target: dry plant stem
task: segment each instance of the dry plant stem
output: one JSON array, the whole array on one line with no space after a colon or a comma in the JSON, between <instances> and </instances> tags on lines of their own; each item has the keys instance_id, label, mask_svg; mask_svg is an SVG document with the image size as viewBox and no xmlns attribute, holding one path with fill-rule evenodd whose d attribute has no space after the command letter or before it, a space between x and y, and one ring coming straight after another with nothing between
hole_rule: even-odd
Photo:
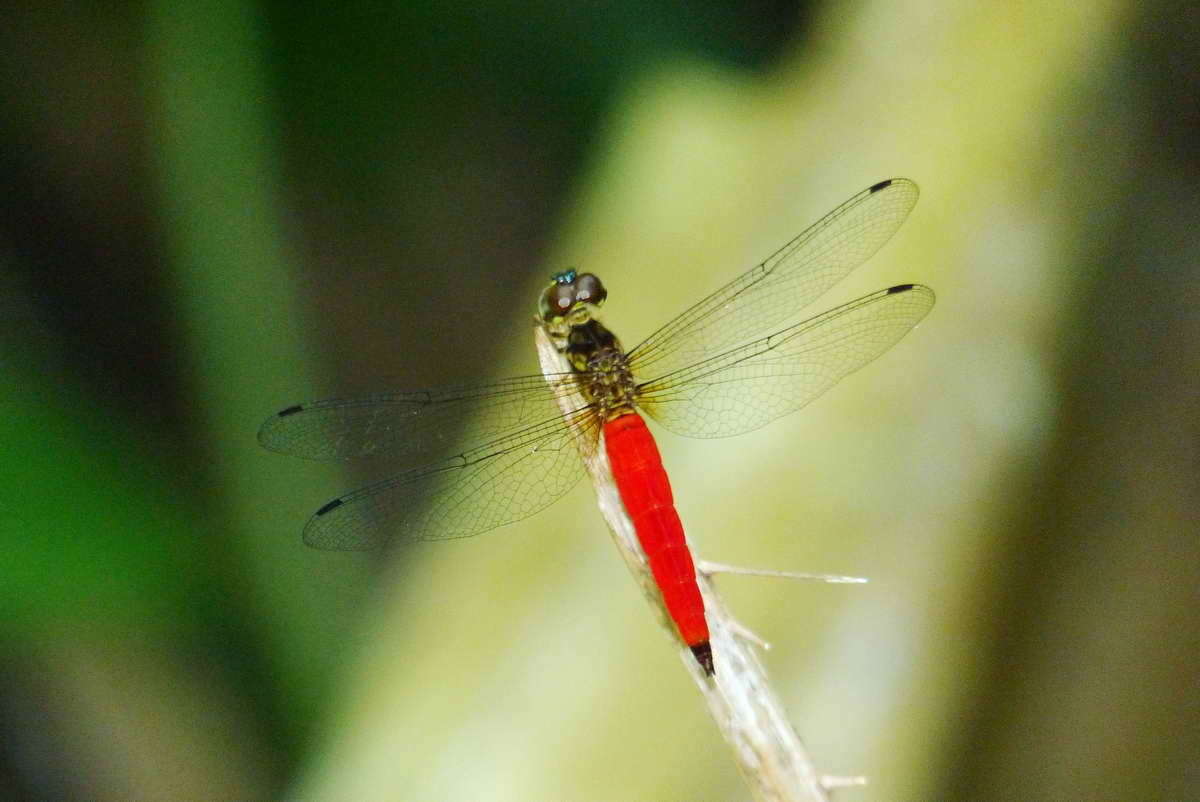
<instances>
[{"instance_id":1,"label":"dry plant stem","mask_svg":"<svg viewBox=\"0 0 1200 802\"><path fill-rule=\"evenodd\" d=\"M649 601L660 611L660 619L678 649L682 661L705 698L716 725L733 748L736 762L757 800L776 802L829 802L823 777L818 774L784 711L751 644L737 634L744 629L732 617L707 575L699 571L697 577L709 626L716 671L713 677L706 676L688 648L681 642L667 614L631 522L626 514L611 475L604 448L580 450L596 491L598 503L620 553ZM543 373L552 384L555 376L569 373L571 368L539 325L534 332ZM565 413L581 407L587 402L564 383L559 403Z\"/></svg>"},{"instance_id":2,"label":"dry plant stem","mask_svg":"<svg viewBox=\"0 0 1200 802\"><path fill-rule=\"evenodd\" d=\"M709 575L718 573L809 580L838 584L859 584L868 583L868 579L861 577L786 571L739 567L699 559L696 564L697 570Z\"/></svg>"}]
</instances>

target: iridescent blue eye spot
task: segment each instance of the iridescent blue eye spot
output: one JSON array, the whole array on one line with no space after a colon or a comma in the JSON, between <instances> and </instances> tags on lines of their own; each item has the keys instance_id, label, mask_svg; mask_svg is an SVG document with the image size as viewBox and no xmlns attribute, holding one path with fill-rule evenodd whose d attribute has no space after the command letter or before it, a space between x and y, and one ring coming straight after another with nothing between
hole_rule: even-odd
<instances>
[{"instance_id":1,"label":"iridescent blue eye spot","mask_svg":"<svg viewBox=\"0 0 1200 802\"><path fill-rule=\"evenodd\" d=\"M554 274L551 277L555 283L562 285L573 283L576 279L576 270L572 268L562 272Z\"/></svg>"}]
</instances>

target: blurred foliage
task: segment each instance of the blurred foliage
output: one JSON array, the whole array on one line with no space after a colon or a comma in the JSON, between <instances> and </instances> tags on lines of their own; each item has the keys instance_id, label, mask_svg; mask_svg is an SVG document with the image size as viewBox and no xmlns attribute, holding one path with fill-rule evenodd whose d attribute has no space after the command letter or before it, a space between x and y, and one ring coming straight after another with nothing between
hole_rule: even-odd
<instances>
[{"instance_id":1,"label":"blurred foliage","mask_svg":"<svg viewBox=\"0 0 1200 802\"><path fill-rule=\"evenodd\" d=\"M584 487L544 515L473 542L412 550L387 562L300 548L304 515L355 477L260 453L253 434L265 415L297 400L535 370L527 322L544 275L568 263L605 274L612 326L631 344L858 189L896 173L917 179L925 196L895 242L821 303L906 280L934 285L940 306L904 344L801 415L733 441L661 442L685 522L707 556L729 562L871 575L867 590L796 587L748 580L722 582L748 623L777 645L768 658L800 732L829 773L870 775L872 786L845 799L1183 799L1196 797L1195 609L1198 487L1197 181L1200 171L1200 13L1182 4L536 4L210 4L17 4L0 27L0 265L3 513L4 560L0 569L0 793L14 798L743 799L734 766L609 544Z\"/></svg>"}]
</instances>

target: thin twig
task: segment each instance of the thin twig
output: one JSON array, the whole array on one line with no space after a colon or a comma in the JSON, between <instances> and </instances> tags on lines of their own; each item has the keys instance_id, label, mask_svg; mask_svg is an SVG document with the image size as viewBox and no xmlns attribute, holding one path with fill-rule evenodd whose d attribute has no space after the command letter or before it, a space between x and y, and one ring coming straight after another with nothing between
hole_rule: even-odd
<instances>
[{"instance_id":1,"label":"thin twig","mask_svg":"<svg viewBox=\"0 0 1200 802\"><path fill-rule=\"evenodd\" d=\"M764 651L770 651L772 647L770 643L736 619L729 619L729 626L733 634L737 637L748 642Z\"/></svg>"},{"instance_id":2,"label":"thin twig","mask_svg":"<svg viewBox=\"0 0 1200 802\"><path fill-rule=\"evenodd\" d=\"M857 584L867 583L869 579L861 577L786 571L770 569L746 568L703 560L698 560L696 566L698 571L709 575L721 573L818 581L828 583Z\"/></svg>"},{"instance_id":3,"label":"thin twig","mask_svg":"<svg viewBox=\"0 0 1200 802\"><path fill-rule=\"evenodd\" d=\"M605 449L581 447L581 452L596 491L599 506L621 555L649 601L659 610L662 623L678 646L681 659L704 697L715 722L732 749L738 766L756 798L765 802L828 802L826 787L785 714L780 701L752 647L738 635L739 629L706 573L698 572L697 579L703 599L716 668L716 676L708 677L685 645L681 643L669 618L630 520L626 514L610 472ZM542 369L551 383L571 369L540 326L534 330ZM586 402L570 384L559 381L560 401L564 414L580 407Z\"/></svg>"}]
</instances>

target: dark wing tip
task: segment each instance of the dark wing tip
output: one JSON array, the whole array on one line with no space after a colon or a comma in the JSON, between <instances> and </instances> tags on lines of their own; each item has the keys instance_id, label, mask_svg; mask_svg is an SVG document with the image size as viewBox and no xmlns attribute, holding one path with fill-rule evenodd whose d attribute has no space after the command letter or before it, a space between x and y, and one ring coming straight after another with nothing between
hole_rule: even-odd
<instances>
[{"instance_id":1,"label":"dark wing tip","mask_svg":"<svg viewBox=\"0 0 1200 802\"><path fill-rule=\"evenodd\" d=\"M283 449L275 441L276 426L281 419L297 413L304 409L303 405L293 405L267 418L260 427L257 436L260 446L268 450L283 453Z\"/></svg>"},{"instance_id":2,"label":"dark wing tip","mask_svg":"<svg viewBox=\"0 0 1200 802\"><path fill-rule=\"evenodd\" d=\"M316 511L309 520L304 529L303 540L306 545L315 549L326 551L370 551L378 549L385 545L383 538L377 530L355 525L359 523L352 519L348 521L342 516L325 517L347 504L347 496L329 502Z\"/></svg>"},{"instance_id":3,"label":"dark wing tip","mask_svg":"<svg viewBox=\"0 0 1200 802\"><path fill-rule=\"evenodd\" d=\"M936 295L930 287L919 283L910 283L897 285L890 287L886 290L886 294L890 295L895 294L901 294L911 292L916 296L927 298L929 305L932 306L936 299Z\"/></svg>"},{"instance_id":4,"label":"dark wing tip","mask_svg":"<svg viewBox=\"0 0 1200 802\"><path fill-rule=\"evenodd\" d=\"M877 193L892 187L896 188L903 193L911 193L914 198L919 195L919 189L916 183L907 178L901 177L895 177L875 183L865 191L868 195Z\"/></svg>"},{"instance_id":5,"label":"dark wing tip","mask_svg":"<svg viewBox=\"0 0 1200 802\"><path fill-rule=\"evenodd\" d=\"M344 501L340 498L329 502L317 510L314 514L314 518L322 516L343 505Z\"/></svg>"}]
</instances>

